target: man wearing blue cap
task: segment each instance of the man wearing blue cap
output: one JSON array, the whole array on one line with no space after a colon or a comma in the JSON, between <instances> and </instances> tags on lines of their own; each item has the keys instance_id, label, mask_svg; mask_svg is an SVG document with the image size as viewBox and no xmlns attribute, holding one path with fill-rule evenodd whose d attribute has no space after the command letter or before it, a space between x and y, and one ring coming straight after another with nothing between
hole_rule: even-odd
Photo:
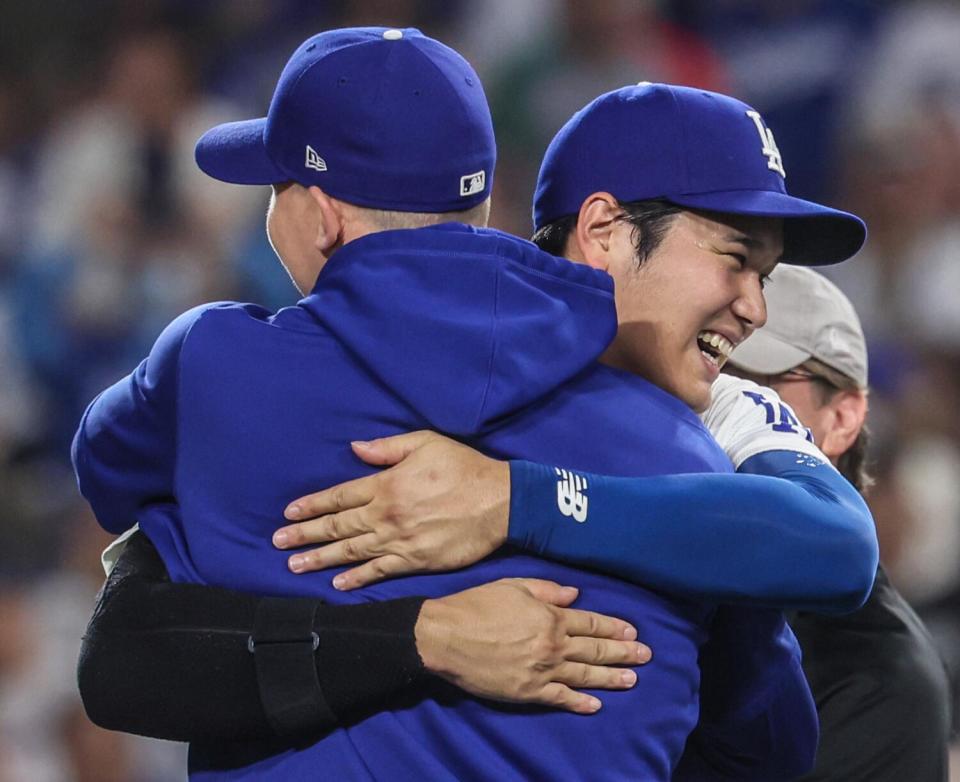
<instances>
[{"instance_id":1,"label":"man wearing blue cap","mask_svg":"<svg viewBox=\"0 0 960 782\"><path fill-rule=\"evenodd\" d=\"M604 361L650 378L712 422L719 417L709 405L712 386L731 351L767 317L760 288L777 261L811 265L840 262L861 247L866 231L856 217L787 195L784 186L783 164L771 135L748 105L723 95L667 85L640 84L603 95L573 117L550 144L542 167L534 206L535 240L543 249L607 271L615 278L620 329L604 355ZM756 413L775 433L807 439L807 433L775 397L752 397L734 388L739 410ZM410 570L410 562L384 558L339 578L343 587ZM302 572L344 563L343 547L329 547L294 563ZM288 535L287 546L329 539L329 530L315 523L278 531ZM524 519L511 520L510 541L520 544L539 515L533 501L523 503ZM320 513L338 493L331 490L297 502L293 519ZM670 579L669 573L646 573L657 585L718 595L717 586ZM760 562L750 575L757 582L739 585L742 594L759 595L761 581L778 577ZM728 451L738 467L763 449L740 433L745 445ZM513 512L517 512L517 493L530 489L521 465L514 465ZM818 450L799 441L779 450L809 451L810 456L825 462ZM342 527L355 518L341 516L337 539L360 532ZM354 544L350 551L354 560L376 555ZM687 545L694 530L677 531L678 545ZM826 582L832 577L826 565L819 574ZM725 420L713 432L723 440ZM783 563L766 561L774 572ZM357 482L368 487L378 478Z\"/></svg>"},{"instance_id":2,"label":"man wearing blue cap","mask_svg":"<svg viewBox=\"0 0 960 782\"><path fill-rule=\"evenodd\" d=\"M749 331L750 302L734 299L731 318L718 307L696 323L696 307L725 285L717 275L749 264L768 240L766 217L781 214L786 218L784 257L795 262L837 262L856 250L864 238L862 224L850 216L789 197L783 190L782 164L770 134L756 129L757 119L749 108L724 96L648 84L606 95L572 119L551 146L541 174L537 208L539 243L581 261L610 255L618 219L629 233L639 225L647 246L626 249L627 264L610 270L616 279L621 328L606 357L654 379L693 407L704 408L719 365ZM756 597L763 583L783 582L783 563L751 546L731 546L730 528L712 528L705 521L720 496L730 516L743 520L787 510L785 505L765 507L756 483L741 499L718 486L704 494L697 514L675 506L676 546L671 549L660 536L655 540L665 573L637 560L650 546L656 520L640 482L627 482L629 498L621 505L610 500L619 489L592 475L565 495L583 494L582 507L608 490L606 516L591 517L595 525L571 525L573 502L564 508L554 470L517 463L511 465L512 491L489 495L467 489L463 481L477 465L464 468L451 482L459 487L440 514L433 514L420 498L409 501L420 474L413 465L399 482L360 481L298 502L301 517L335 510L332 500L361 508L287 530L293 545L354 536L350 550L334 545L293 559L302 572L369 558L375 561L339 577L344 588L426 566L428 554L449 557L428 563L439 568L483 556L505 538L506 528L489 535L491 519L506 525L504 496L511 498L509 542L549 555L599 567L680 592L718 593L710 578L674 564L693 558L690 541L700 539L706 557L721 549L744 569L739 594ZM733 407L724 415L706 414L741 472L770 473L794 477L802 466L826 478L839 501L856 505L855 492L825 466L827 460L806 441L806 431L772 393L753 387L727 387L717 406ZM653 117L672 127L694 127L702 137L686 139L693 153L684 155L667 133L656 147L615 138L619 128L658 127ZM430 550L412 551L409 539L416 523L441 518L466 522L432 541ZM728 178L735 187L724 194L702 150L730 150ZM405 507L418 509L406 530L406 548L385 536L384 516L396 519ZM817 557L801 564L814 579L831 580L840 561ZM735 127L739 115L748 122L750 133L732 134L732 140L709 138L718 129ZM454 456L452 452L424 449L420 465L449 463ZM654 170L656 174L645 192L624 172ZM724 213L677 210L678 202L728 208ZM358 448L357 453L382 465L385 452ZM770 174L750 166L750 155L762 155ZM407 503L391 503L390 492L406 491ZM827 504L813 510L827 519L836 511ZM487 530L472 550L469 531ZM672 161L678 174L656 166L664 158ZM815 517L795 534L814 534ZM700 531L682 526L688 516L701 525ZM661 234L663 258L656 257L656 234ZM631 263L637 256L648 259L638 272ZM400 447L400 456L418 441L415 436ZM630 527L604 525L628 517ZM599 248L589 246L597 232ZM601 147L607 154L586 154Z\"/></svg>"},{"instance_id":3,"label":"man wearing blue cap","mask_svg":"<svg viewBox=\"0 0 960 782\"><path fill-rule=\"evenodd\" d=\"M730 470L728 461L687 407L641 379L594 362L616 330L610 278L591 267L624 255L628 244L608 198L595 209L582 264L570 264L502 234L452 225L413 231L384 231L385 224L409 226L409 214L463 213L484 203L492 175L492 135L476 77L456 55L411 31L372 30L326 33L304 43L284 70L267 119L211 130L197 148L201 168L231 181L275 183L267 231L299 288L313 291L297 306L272 315L250 305L220 304L193 310L173 323L135 374L103 393L88 409L75 442L74 457L82 490L105 527L119 532L137 517L176 580L218 584L276 595L308 594L346 603L418 594L441 595L507 574L570 578L583 588L584 602L642 621L664 663L641 670L644 695L657 709L639 709L629 697L609 698L602 719L585 721L568 714L490 707L435 682L403 707L367 717L308 746L194 747L190 764L196 779L232 778L238 765L261 778L310 776L320 766L332 775L384 778L595 778L599 770L578 748L588 743L604 761L603 776L667 779L697 718L697 660L714 608L510 552L450 575L402 579L359 592L335 592L326 581L297 579L267 543L286 497L361 473L345 444L350 439L427 426L458 435L495 453L525 458L558 458L570 466L633 475ZM758 276L779 256L779 225L758 224L735 268L724 266L715 316L746 331L763 318ZM681 385L666 388L695 405L712 362L705 351L699 366L685 365ZM800 692L794 730L809 752L810 716ZM369 131L316 130L330 114L370 126ZM788 674L799 669L788 638L777 638ZM836 506L859 536L861 507ZM609 362L633 369L630 353ZM583 429L571 437L570 420Z\"/></svg>"},{"instance_id":4,"label":"man wearing blue cap","mask_svg":"<svg viewBox=\"0 0 960 782\"><path fill-rule=\"evenodd\" d=\"M386 574L407 572L415 561L418 567L451 565L436 557L445 556L464 562L486 554L491 536L496 546L506 534L506 504L502 500L497 514L477 514L486 499L481 492L444 496L445 506L438 513L427 506L422 481L412 460L406 473L389 484L377 485L374 479L363 479L297 502L304 516L341 510L337 515L290 528L287 532L294 543L317 542L363 534L369 539L374 528L380 531L375 540L354 539L349 558L332 545L313 554L297 554L305 571L373 557L375 561L340 576L347 587L367 583ZM637 557L648 542L636 527L651 523L646 514L642 514L644 495L636 493L622 506L607 507L606 513L618 513L631 521L631 529L603 527L608 519L600 515L591 533L563 518L563 508L553 503L553 517L541 511L552 506L547 495L557 480L550 469L540 468L540 476L530 465L511 464L513 487L509 540L547 554L611 570L649 583L653 576L637 566ZM776 395L754 386L725 382L715 391L713 405L704 416L742 472L784 473L784 468L796 470L796 452L815 459L809 466L822 471L823 455L806 448L805 431L788 408L779 405ZM697 362L682 363L684 341L675 339L673 329L685 313L670 316L666 308L677 308L676 299L663 296L663 289L632 311L660 350L644 352L643 344L635 342L625 345L635 363L650 361L642 370L647 376L659 376L662 385L675 388L676 394L699 406L703 387L698 381ZM855 224L844 229L843 216L772 194L748 193L746 187L727 195L731 208L794 209L807 220L830 220L821 230L836 234L824 244L804 247L802 234L787 251L793 259L837 260L837 254L856 246ZM589 149L587 122L595 121L593 132L607 136L609 132L588 109L554 141L552 165L545 164L538 193L551 203L556 201L550 187L563 187L565 174L576 169L578 149ZM370 445L357 452L377 464L391 463L426 442L420 454L422 464L449 466L465 450L451 444L445 452L443 444L416 435ZM559 221L545 221L538 238L555 252L571 254L569 245L564 244L585 216L582 210L578 216ZM659 203L627 206L632 218L646 220L645 235L655 232L658 220L673 219L672 200L661 199ZM405 545L395 546L383 533L382 513L398 521L397 510L405 507L417 507L417 514L405 529ZM731 222L729 215L686 215L691 224L674 228L690 232L698 249L712 239L706 221ZM735 342L708 328L696 334L699 349L715 354L722 351L721 364ZM615 489L606 479L583 475L585 501L592 497L595 508L598 495L609 502ZM597 158L582 157L590 171L577 174L588 181L581 194L615 179L608 170L605 177L596 178ZM753 435L744 430L739 414L731 414L730 408L739 406L759 414L764 425ZM697 281L691 278L683 279L684 261L677 253L670 271L682 280L676 288L677 296L691 290ZM476 473L493 474L477 462L462 464L458 473L450 477L449 484L462 486L465 477ZM729 553L755 576L764 570L765 562L751 557L740 548ZM488 527L493 518L503 527L494 535L481 531L482 543L471 548L470 533ZM627 102L644 99L629 91L621 91L613 98L614 108L604 107L612 118L621 111L619 97L627 92ZM652 170L663 150L646 151L652 158L641 167L622 162L625 170ZM703 771L694 755L688 753L681 771L695 777ZM700 201L696 185L688 185L679 200ZM606 197L587 195L583 205L607 207ZM411 545L411 535L434 536L416 551ZM658 363L666 347L678 347L673 362ZM649 277L637 276L647 285L664 285L651 267ZM689 541L678 536L677 559L686 547L688 557L692 556ZM831 473L832 485L843 494L850 495L850 487L837 482L838 474ZM813 573L822 573L823 560L802 564ZM407 492L399 504L388 494L402 486ZM681 591L694 586L693 578L684 584L668 583L668 587ZM683 102L685 91L658 87L661 97L674 91ZM711 192L704 199L714 206L723 195ZM573 197L567 207L553 206L560 214L579 201L580 195ZM358 505L365 517L342 510L346 506ZM629 184L608 188L623 193L635 192ZM782 162L775 155L770 168L782 169ZM440 536L442 524L449 522L448 537ZM701 261L697 268L701 275L710 271ZM660 182L669 181L666 171L659 174ZM415 486L422 489L417 496L409 496ZM337 535L330 534L330 526L335 520ZM707 508L703 508L701 522L710 514ZM340 508L329 502L337 495ZM772 139L761 148L773 149ZM623 145L613 144L612 150L623 150ZM687 330L688 342L692 342L692 330ZM685 125L682 115L675 124ZM728 101L706 95L709 100ZM723 546L722 537L714 543ZM637 492L636 481L630 491ZM729 511L736 513L731 502Z\"/></svg>"}]
</instances>

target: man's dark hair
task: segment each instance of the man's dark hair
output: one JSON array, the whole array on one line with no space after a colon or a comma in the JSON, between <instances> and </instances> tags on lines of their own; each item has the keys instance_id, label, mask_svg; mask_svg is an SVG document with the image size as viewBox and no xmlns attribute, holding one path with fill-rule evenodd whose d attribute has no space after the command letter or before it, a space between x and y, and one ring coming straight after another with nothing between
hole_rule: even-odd
<instances>
[{"instance_id":1,"label":"man's dark hair","mask_svg":"<svg viewBox=\"0 0 960 782\"><path fill-rule=\"evenodd\" d=\"M624 213L616 219L632 226L632 235L637 257L638 266L644 263L661 243L671 222L682 208L663 199L650 199L646 200L618 203ZM535 232L531 240L542 250L556 256L562 256L570 235L576 226L578 214L565 216L545 225Z\"/></svg>"},{"instance_id":2,"label":"man's dark hair","mask_svg":"<svg viewBox=\"0 0 960 782\"><path fill-rule=\"evenodd\" d=\"M851 447L837 459L837 469L860 493L864 493L874 484L874 479L869 470L868 452L870 433L868 427L864 424Z\"/></svg>"}]
</instances>

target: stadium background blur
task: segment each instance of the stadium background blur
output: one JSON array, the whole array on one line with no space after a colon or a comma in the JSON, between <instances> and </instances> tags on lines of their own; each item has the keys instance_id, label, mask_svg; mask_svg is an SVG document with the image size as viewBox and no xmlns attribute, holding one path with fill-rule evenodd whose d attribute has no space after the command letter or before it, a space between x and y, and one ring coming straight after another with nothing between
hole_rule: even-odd
<instances>
[{"instance_id":1,"label":"stadium background blur","mask_svg":"<svg viewBox=\"0 0 960 782\"><path fill-rule=\"evenodd\" d=\"M183 747L103 732L86 722L75 691L74 668L79 640L100 581L99 552L108 541L76 492L68 457L69 442L83 408L95 393L134 367L167 321L200 301L239 298L277 307L294 302L295 291L275 262L262 232L267 189L235 188L204 178L192 163L196 136L215 122L263 114L281 66L300 39L324 28L369 24L417 27L462 51L481 73L492 104L500 148L492 224L525 237L530 234L529 203L538 162L549 138L572 112L600 92L640 80L683 83L730 92L763 111L784 155L790 192L853 210L869 221L870 242L854 261L830 271L862 315L869 341L874 470L878 480L870 498L890 576L927 621L957 684L960 662L960 223L960 3L837 0L729 0L657 2L642 0L66 0L34 3L3 0L0 35L0 782L159 782L183 778Z\"/></svg>"}]
</instances>

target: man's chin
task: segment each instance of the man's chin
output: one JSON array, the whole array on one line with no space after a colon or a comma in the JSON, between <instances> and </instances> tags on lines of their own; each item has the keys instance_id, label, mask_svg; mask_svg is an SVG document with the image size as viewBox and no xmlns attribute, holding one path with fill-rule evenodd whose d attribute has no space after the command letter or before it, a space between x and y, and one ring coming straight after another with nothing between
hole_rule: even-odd
<instances>
[{"instance_id":1,"label":"man's chin","mask_svg":"<svg viewBox=\"0 0 960 782\"><path fill-rule=\"evenodd\" d=\"M685 403L696 413L701 413L709 407L711 400L711 391L712 385L719 371L712 367L708 367L698 348L694 354L686 357L689 362L685 376L675 376L675 383L671 393Z\"/></svg>"},{"instance_id":2,"label":"man's chin","mask_svg":"<svg viewBox=\"0 0 960 782\"><path fill-rule=\"evenodd\" d=\"M711 399L709 390L706 395L701 397L698 397L696 401L688 401L689 405L696 414L701 414L707 410L710 404Z\"/></svg>"},{"instance_id":3,"label":"man's chin","mask_svg":"<svg viewBox=\"0 0 960 782\"><path fill-rule=\"evenodd\" d=\"M707 381L698 379L689 381L681 388L666 389L673 395L688 406L696 413L701 413L708 408L711 400L711 383Z\"/></svg>"}]
</instances>

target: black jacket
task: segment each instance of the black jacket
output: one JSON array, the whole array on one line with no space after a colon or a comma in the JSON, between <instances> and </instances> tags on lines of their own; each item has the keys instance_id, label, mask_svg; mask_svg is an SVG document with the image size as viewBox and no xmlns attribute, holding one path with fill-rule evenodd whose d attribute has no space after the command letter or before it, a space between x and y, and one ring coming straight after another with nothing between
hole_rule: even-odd
<instances>
[{"instance_id":1,"label":"black jacket","mask_svg":"<svg viewBox=\"0 0 960 782\"><path fill-rule=\"evenodd\" d=\"M790 623L804 651L804 668L816 701L821 723L821 735L814 772L803 778L804 782L935 782L948 779L947 750L950 726L949 691L945 669L921 620L890 583L881 567L867 603L854 614L832 617L799 612Z\"/></svg>"}]
</instances>

